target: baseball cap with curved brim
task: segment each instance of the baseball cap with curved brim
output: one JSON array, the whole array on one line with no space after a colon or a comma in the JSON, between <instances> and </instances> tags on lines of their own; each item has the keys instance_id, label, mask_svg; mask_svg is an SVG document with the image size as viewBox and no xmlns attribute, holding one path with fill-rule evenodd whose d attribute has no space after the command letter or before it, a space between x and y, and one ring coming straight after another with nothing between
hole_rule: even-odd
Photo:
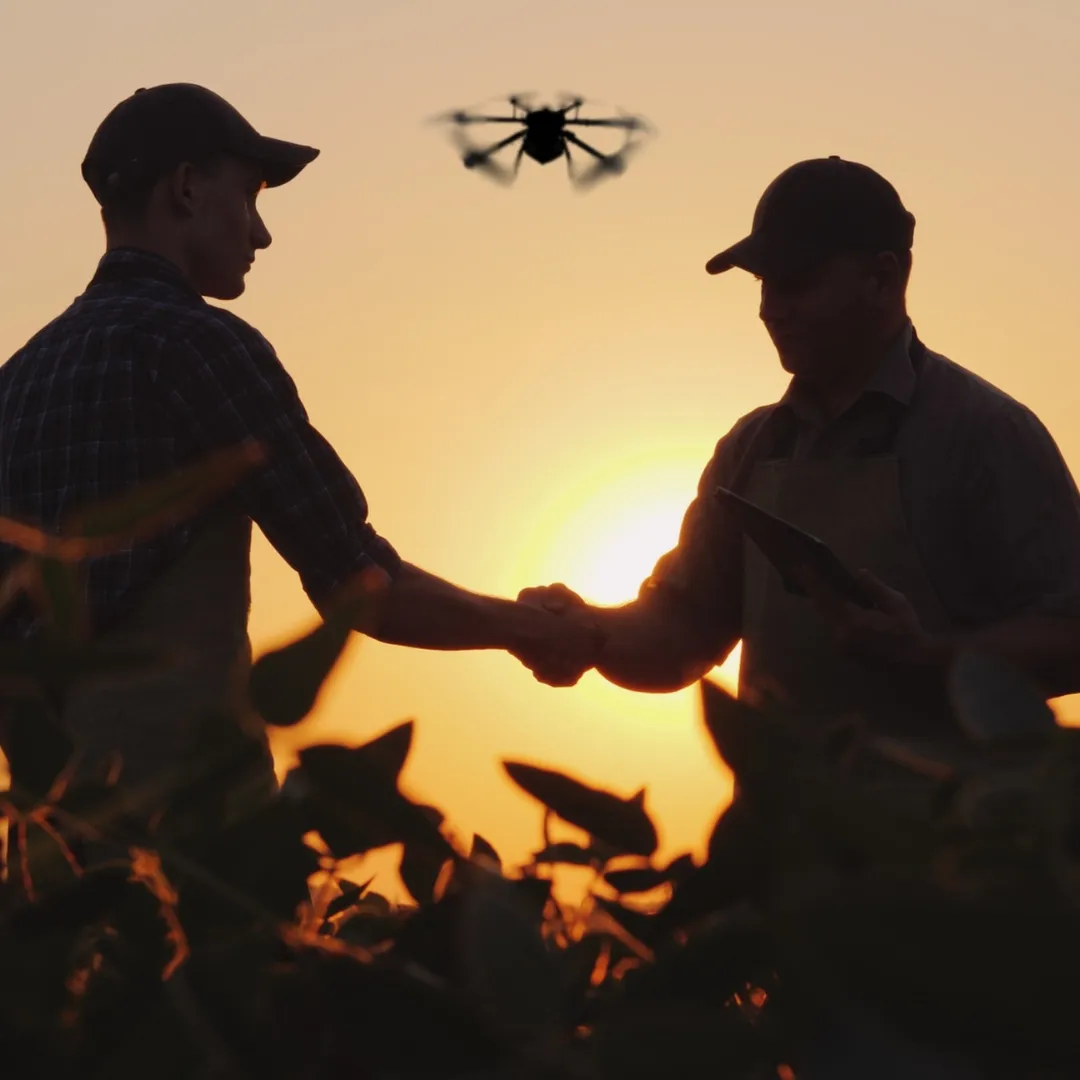
<instances>
[{"instance_id":1,"label":"baseball cap with curved brim","mask_svg":"<svg viewBox=\"0 0 1080 1080\"><path fill-rule=\"evenodd\" d=\"M110 192L136 182L149 182L183 161L196 163L226 154L255 162L261 167L265 184L271 188L288 182L320 154L316 148L261 135L229 102L206 88L191 83L171 83L138 90L114 107L101 123L93 137L81 167L83 177L100 204L107 200Z\"/></svg>"},{"instance_id":2,"label":"baseball cap with curved brim","mask_svg":"<svg viewBox=\"0 0 1080 1080\"><path fill-rule=\"evenodd\" d=\"M893 186L870 167L833 156L799 162L785 170L767 187L756 207L750 234L710 259L705 268L712 275L737 267L762 277L791 277L810 270L832 256L849 251L907 251L911 248L916 218L905 208Z\"/></svg>"}]
</instances>

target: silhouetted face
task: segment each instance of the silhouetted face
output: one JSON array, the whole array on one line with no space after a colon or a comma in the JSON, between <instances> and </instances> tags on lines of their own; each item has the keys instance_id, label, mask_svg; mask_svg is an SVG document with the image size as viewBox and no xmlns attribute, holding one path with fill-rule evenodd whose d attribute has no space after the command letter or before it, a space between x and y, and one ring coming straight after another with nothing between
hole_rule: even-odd
<instances>
[{"instance_id":1,"label":"silhouetted face","mask_svg":"<svg viewBox=\"0 0 1080 1080\"><path fill-rule=\"evenodd\" d=\"M211 169L191 172L187 181L188 189L185 201L189 216L184 229L184 248L189 279L203 296L226 300L236 298L244 291L246 275L254 260L256 252L269 246L271 237L256 208L257 196L264 185L259 166L236 159L227 159Z\"/></svg>"},{"instance_id":2,"label":"silhouetted face","mask_svg":"<svg viewBox=\"0 0 1080 1080\"><path fill-rule=\"evenodd\" d=\"M883 306L887 301L874 257L841 254L830 259L805 275L790 279L761 278L760 315L776 348L785 370L809 383L828 382L849 369L852 362L867 350L874 341L881 322Z\"/></svg>"}]
</instances>

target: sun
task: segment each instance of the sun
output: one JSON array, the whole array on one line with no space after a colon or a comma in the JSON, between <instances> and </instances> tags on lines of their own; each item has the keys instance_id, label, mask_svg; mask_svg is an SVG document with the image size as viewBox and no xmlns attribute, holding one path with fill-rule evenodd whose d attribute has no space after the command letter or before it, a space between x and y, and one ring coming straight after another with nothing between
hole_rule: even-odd
<instances>
[{"instance_id":1,"label":"sun","mask_svg":"<svg viewBox=\"0 0 1080 1080\"><path fill-rule=\"evenodd\" d=\"M695 495L704 459L699 448L678 448L615 461L581 476L550 505L530 544L528 580L537 584L561 581L594 605L609 606L633 601L660 557L677 545L683 517ZM739 648L713 674L729 686L737 679Z\"/></svg>"}]
</instances>

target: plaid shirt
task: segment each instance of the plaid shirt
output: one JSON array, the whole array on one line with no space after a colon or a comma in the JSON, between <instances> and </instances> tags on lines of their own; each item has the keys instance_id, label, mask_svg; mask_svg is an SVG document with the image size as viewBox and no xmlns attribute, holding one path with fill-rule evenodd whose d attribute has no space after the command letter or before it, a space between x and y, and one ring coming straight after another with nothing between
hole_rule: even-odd
<instances>
[{"instance_id":1,"label":"plaid shirt","mask_svg":"<svg viewBox=\"0 0 1080 1080\"><path fill-rule=\"evenodd\" d=\"M143 252L121 248L106 253L86 291L0 368L0 513L55 531L68 510L112 495L250 437L260 440L269 453L267 462L252 472L236 490L241 505L299 576L308 595L318 605L356 573L376 562L393 574L401 564L396 552L367 522L368 507L360 486L326 440L312 427L292 381L269 344L257 331L232 313L206 303L170 262ZM88 601L93 628L100 632L121 615L138 591L182 552L194 526L190 522L132 550L89 562L87 576ZM32 621L24 609L5 621L4 633L27 633ZM14 554L0 547L5 562Z\"/></svg>"}]
</instances>

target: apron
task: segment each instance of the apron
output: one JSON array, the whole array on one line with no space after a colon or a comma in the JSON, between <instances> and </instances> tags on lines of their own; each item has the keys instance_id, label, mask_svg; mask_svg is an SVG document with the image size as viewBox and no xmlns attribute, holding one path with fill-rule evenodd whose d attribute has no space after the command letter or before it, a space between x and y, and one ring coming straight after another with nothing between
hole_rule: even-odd
<instances>
[{"instance_id":1,"label":"apron","mask_svg":"<svg viewBox=\"0 0 1080 1080\"><path fill-rule=\"evenodd\" d=\"M886 736L940 759L962 762L964 737L950 714L944 680L883 662L842 654L833 644L825 621L808 598L794 594L749 538L744 539L742 641L738 695L752 703L788 705L811 724L827 725L845 717L860 717L873 735ZM948 630L950 621L925 570L906 524L895 445L897 422L870 455L799 461L768 454L748 462L739 480L743 497L824 541L851 570L865 568L908 598L928 632ZM969 1064L862 1023L837 1020L825 1021L804 1049L807 1055L799 1074L800 1080L853 1080L872 1077L890 1080L977 1080L979 1074ZM929 786L902 777L872 760L855 766L863 776L920 801L929 794ZM914 338L911 358L918 363L925 348Z\"/></svg>"},{"instance_id":2,"label":"apron","mask_svg":"<svg viewBox=\"0 0 1080 1080\"><path fill-rule=\"evenodd\" d=\"M74 737L80 766L89 775L100 775L119 754L124 785L143 783L191 751L199 720L208 713L227 711L243 720L252 716L247 696L247 681L252 658L247 629L250 600L251 519L227 502L196 525L187 548L175 562L141 592L133 609L99 639L105 644L159 646L178 658L175 664L162 672L135 676L130 679L82 684L69 697L64 718ZM273 781L272 760L264 733L266 780Z\"/></svg>"},{"instance_id":3,"label":"apron","mask_svg":"<svg viewBox=\"0 0 1080 1080\"><path fill-rule=\"evenodd\" d=\"M752 703L793 705L812 722L830 723L853 714L865 719L875 734L919 741L954 743L962 738L949 709L943 678L876 660L842 654L834 645L825 622L810 600L790 591L775 568L748 538L744 538L742 641L738 694ZM929 632L947 631L951 623L925 570L905 521L895 446L896 424L872 455L798 461L775 457L754 461L740 486L746 499L824 541L852 571L865 568L906 596ZM925 347L913 342L913 356Z\"/></svg>"}]
</instances>

